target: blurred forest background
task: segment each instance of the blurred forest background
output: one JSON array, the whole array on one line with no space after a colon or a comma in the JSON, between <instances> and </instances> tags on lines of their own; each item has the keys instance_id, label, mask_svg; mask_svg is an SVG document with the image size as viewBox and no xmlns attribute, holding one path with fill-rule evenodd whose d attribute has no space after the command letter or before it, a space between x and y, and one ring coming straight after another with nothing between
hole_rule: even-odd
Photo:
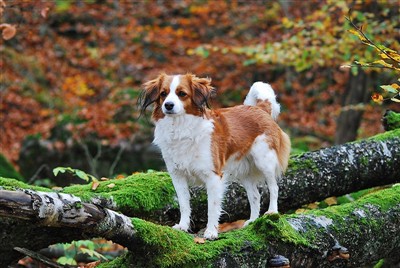
<instances>
[{"instance_id":1,"label":"blurred forest background","mask_svg":"<svg viewBox=\"0 0 400 268\"><path fill-rule=\"evenodd\" d=\"M162 159L151 145L152 127L149 114L138 119L137 99L142 84L162 71L172 74L191 72L197 75L210 77L219 93L212 106L221 107L240 104L252 83L260 80L272 83L283 109L278 122L292 137L293 152L301 152L369 136L383 131L380 118L387 108L399 110L399 104L385 101L380 105L373 102L370 95L381 90L379 85L395 83L399 77L386 68L339 68L357 61L372 62L380 58L373 48L362 44L359 38L348 31L352 28L346 16L363 29L364 33L375 42L386 46L396 51L400 51L400 31L399 4L397 0L309 1L206 1L202 0L156 1L82 0L29 1L16 0L12 1L0 1L2 38L0 46L1 54L1 98L0 153L17 168L30 183L62 186L77 181L61 176L53 179L52 168L59 166L68 166L81 169L98 177L108 177L151 169L163 169Z\"/></svg>"}]
</instances>

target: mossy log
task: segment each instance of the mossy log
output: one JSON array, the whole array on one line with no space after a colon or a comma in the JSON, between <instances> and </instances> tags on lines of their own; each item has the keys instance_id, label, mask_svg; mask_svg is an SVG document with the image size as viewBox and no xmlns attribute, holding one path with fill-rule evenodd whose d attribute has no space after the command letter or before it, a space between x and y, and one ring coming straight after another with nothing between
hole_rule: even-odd
<instances>
[{"instance_id":1,"label":"mossy log","mask_svg":"<svg viewBox=\"0 0 400 268\"><path fill-rule=\"evenodd\" d=\"M341 267L350 266L359 267L386 258L386 262L398 263L400 259L398 253L400 249L400 185L398 185L372 193L354 202L320 210L313 210L302 214L280 215L276 214L262 217L246 228L221 234L218 240L197 244L192 235L136 218L129 219L122 215L82 202L74 196L30 191L0 191L0 204L1 248L0 263L4 266L19 256L11 251L16 246L37 250L51 243L102 236L128 247L129 254L101 266L104 267L266 267L269 258L279 253L289 259L292 267Z\"/></svg>"},{"instance_id":2,"label":"mossy log","mask_svg":"<svg viewBox=\"0 0 400 268\"><path fill-rule=\"evenodd\" d=\"M331 147L291 157L287 171L279 183L279 211L285 212L316 201L321 201L330 196L340 196L363 189L400 182L400 129L395 129L365 140ZM63 192L75 194L84 198L120 211L127 215L134 216L164 224L175 224L179 218L179 210L176 201L175 192L168 174L157 172L147 174L138 174L121 181L112 181L116 186L110 189L106 186L111 182L103 182L97 191L91 191L89 186L73 186L65 188ZM249 206L246 194L243 188L236 183L232 183L226 192L226 200L230 201L223 204L225 213L221 219L222 223L249 218ZM203 227L207 221L206 214L207 209L206 194L202 187L191 188L192 223L192 229L196 230ZM268 207L269 194L266 186L260 188L262 198L261 211L266 211Z\"/></svg>"},{"instance_id":3,"label":"mossy log","mask_svg":"<svg viewBox=\"0 0 400 268\"><path fill-rule=\"evenodd\" d=\"M71 241L74 239L84 239L85 236L92 237L99 236L126 245L134 245L134 230L130 218L114 211L89 203L82 202L80 198L72 195L50 192L43 192L28 190L18 190L14 191L4 190L0 190L0 224L2 227L0 233L0 253L0 264L6 263L18 256L17 252L13 251L13 247L41 248L46 247L53 243L63 241Z\"/></svg>"},{"instance_id":4,"label":"mossy log","mask_svg":"<svg viewBox=\"0 0 400 268\"><path fill-rule=\"evenodd\" d=\"M331 196L340 196L363 189L400 182L400 128L376 136L369 139L323 149L291 157L288 170L279 183L280 187L279 206L281 212L285 212L316 201L320 201ZM92 190L90 184L65 187L62 192L79 196L84 201L119 211L126 215L140 218L165 225L175 224L179 218L179 210L171 180L168 174L164 172L151 172L149 173L139 173L120 180L102 181L96 189ZM221 222L230 222L240 219L246 219L249 215L248 201L244 190L240 185L233 183L226 192L226 201L224 207L225 214L221 217ZM192 188L191 195L193 230L197 230L205 226L207 206L205 189L199 188ZM35 187L12 180L0 178L0 185L8 189L18 188L44 190L51 191L48 189ZM266 187L261 187L262 199L262 212L268 209L268 191Z\"/></svg>"},{"instance_id":5,"label":"mossy log","mask_svg":"<svg viewBox=\"0 0 400 268\"><path fill-rule=\"evenodd\" d=\"M386 131L392 130L400 128L400 113L391 110L387 110L384 115L382 119L382 123Z\"/></svg>"}]
</instances>

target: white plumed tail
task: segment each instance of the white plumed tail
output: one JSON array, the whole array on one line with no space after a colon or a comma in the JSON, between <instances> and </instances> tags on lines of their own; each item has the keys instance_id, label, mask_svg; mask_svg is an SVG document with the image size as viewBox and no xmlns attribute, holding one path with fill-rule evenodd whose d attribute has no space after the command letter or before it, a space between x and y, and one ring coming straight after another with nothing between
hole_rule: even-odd
<instances>
[{"instance_id":1,"label":"white plumed tail","mask_svg":"<svg viewBox=\"0 0 400 268\"><path fill-rule=\"evenodd\" d=\"M271 107L271 114L272 118L276 121L278 116L280 112L280 105L276 100L276 96L273 89L272 88L268 83L259 82L255 82L250 89L250 90L244 102L244 105L257 106L260 100L261 101L267 101L270 103Z\"/></svg>"}]
</instances>

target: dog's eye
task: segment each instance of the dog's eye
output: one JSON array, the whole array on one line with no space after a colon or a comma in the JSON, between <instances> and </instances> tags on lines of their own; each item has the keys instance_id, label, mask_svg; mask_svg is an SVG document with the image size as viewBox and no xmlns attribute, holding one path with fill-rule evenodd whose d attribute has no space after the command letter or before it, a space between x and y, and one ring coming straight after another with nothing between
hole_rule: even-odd
<instances>
[{"instance_id":1,"label":"dog's eye","mask_svg":"<svg viewBox=\"0 0 400 268\"><path fill-rule=\"evenodd\" d=\"M178 96L180 97L184 97L188 95L183 91L179 91L181 92L178 92Z\"/></svg>"},{"instance_id":2,"label":"dog's eye","mask_svg":"<svg viewBox=\"0 0 400 268\"><path fill-rule=\"evenodd\" d=\"M163 90L160 94L161 97L166 97L167 95L168 94L164 91Z\"/></svg>"}]
</instances>

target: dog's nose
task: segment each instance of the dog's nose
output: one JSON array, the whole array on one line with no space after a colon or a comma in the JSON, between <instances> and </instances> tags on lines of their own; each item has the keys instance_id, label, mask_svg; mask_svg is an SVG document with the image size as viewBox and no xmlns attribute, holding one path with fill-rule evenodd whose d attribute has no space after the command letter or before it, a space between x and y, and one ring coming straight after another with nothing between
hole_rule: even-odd
<instances>
[{"instance_id":1,"label":"dog's nose","mask_svg":"<svg viewBox=\"0 0 400 268\"><path fill-rule=\"evenodd\" d=\"M166 109L166 110L171 111L173 109L174 105L174 103L172 102L166 102L164 105Z\"/></svg>"}]
</instances>

